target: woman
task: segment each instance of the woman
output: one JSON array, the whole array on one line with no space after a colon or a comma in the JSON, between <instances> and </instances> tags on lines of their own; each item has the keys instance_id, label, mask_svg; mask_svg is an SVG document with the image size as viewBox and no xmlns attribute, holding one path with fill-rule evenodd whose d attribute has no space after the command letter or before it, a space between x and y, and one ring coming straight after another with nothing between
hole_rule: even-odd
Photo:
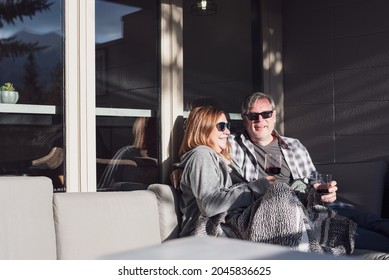
<instances>
[{"instance_id":1,"label":"woman","mask_svg":"<svg viewBox=\"0 0 389 280\"><path fill-rule=\"evenodd\" d=\"M184 208L182 210L184 215L181 236L194 235L195 226L200 216L211 217L227 211L233 211L241 207L247 207L255 200L264 194L270 186L268 181L264 178L248 183L241 183L233 186L232 177L228 174L231 172L228 139L230 126L223 112L210 107L197 107L191 111L190 115L186 123L186 129L183 141L180 150L181 162L179 166L184 168L180 184ZM223 228L223 235L226 235L225 228Z\"/></svg>"},{"instance_id":2,"label":"woman","mask_svg":"<svg viewBox=\"0 0 389 280\"><path fill-rule=\"evenodd\" d=\"M353 244L354 224L342 217L334 218L334 213L328 214L327 210L320 213L309 213L290 186L283 183L274 183L274 177L260 178L249 183L243 179L233 163L228 153L229 146L228 139L230 126L224 112L211 107L198 107L192 110L186 122L186 130L180 150L181 161L177 166L183 168L180 184L182 195L181 209L183 216L181 236L196 235L208 235L230 237L289 246L302 251L331 252L335 254L351 253ZM321 244L322 230L317 230L316 223L327 222L328 231L324 232L328 238L331 248L326 244ZM330 235L333 229L331 223L334 219L337 227L342 224L341 231L347 232L341 236L337 234ZM303 200L312 203L312 199L306 200L310 193L309 189L303 192L300 183L297 189L306 196Z\"/></svg>"}]
</instances>

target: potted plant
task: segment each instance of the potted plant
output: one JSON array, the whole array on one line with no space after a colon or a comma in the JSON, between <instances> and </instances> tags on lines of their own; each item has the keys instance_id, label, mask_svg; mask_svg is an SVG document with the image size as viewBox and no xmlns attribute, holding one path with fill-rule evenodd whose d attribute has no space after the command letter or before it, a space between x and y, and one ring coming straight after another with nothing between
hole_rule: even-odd
<instances>
[{"instance_id":1,"label":"potted plant","mask_svg":"<svg viewBox=\"0 0 389 280\"><path fill-rule=\"evenodd\" d=\"M0 99L1 103L9 103L13 104L17 102L19 97L19 95L17 91L15 89L12 83L5 83L4 85L0 87Z\"/></svg>"}]
</instances>

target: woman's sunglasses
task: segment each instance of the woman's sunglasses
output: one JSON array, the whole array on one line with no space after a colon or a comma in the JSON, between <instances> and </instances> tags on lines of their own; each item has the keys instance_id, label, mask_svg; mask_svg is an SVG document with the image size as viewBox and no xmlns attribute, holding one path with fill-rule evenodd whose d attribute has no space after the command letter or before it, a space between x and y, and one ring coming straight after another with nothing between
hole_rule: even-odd
<instances>
[{"instance_id":1,"label":"woman's sunglasses","mask_svg":"<svg viewBox=\"0 0 389 280\"><path fill-rule=\"evenodd\" d=\"M266 119L271 118L274 110L270 110L272 111L266 111L259 113L247 113L243 115L247 117L247 119L249 119L251 121L258 120L260 115L264 119Z\"/></svg>"},{"instance_id":2,"label":"woman's sunglasses","mask_svg":"<svg viewBox=\"0 0 389 280\"><path fill-rule=\"evenodd\" d=\"M229 131L231 127L231 123L227 122L220 122L216 124L216 127L218 131L222 132L227 128Z\"/></svg>"}]
</instances>

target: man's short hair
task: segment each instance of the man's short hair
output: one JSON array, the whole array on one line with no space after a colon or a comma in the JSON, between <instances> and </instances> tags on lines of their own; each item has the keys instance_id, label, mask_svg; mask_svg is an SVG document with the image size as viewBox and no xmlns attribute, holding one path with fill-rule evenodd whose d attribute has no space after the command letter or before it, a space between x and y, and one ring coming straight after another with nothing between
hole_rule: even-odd
<instances>
[{"instance_id":1,"label":"man's short hair","mask_svg":"<svg viewBox=\"0 0 389 280\"><path fill-rule=\"evenodd\" d=\"M241 113L244 114L248 113L250 108L252 107L257 100L268 100L273 110L275 109L275 103L273 99L270 95L265 94L261 92L256 92L252 94L248 96L247 96L242 104L241 109Z\"/></svg>"}]
</instances>

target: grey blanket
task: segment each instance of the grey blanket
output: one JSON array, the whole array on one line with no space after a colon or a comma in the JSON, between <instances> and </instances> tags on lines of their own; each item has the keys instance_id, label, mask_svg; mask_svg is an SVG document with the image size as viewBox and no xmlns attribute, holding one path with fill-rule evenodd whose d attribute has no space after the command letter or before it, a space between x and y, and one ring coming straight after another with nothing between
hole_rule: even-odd
<instances>
[{"instance_id":1,"label":"grey blanket","mask_svg":"<svg viewBox=\"0 0 389 280\"><path fill-rule=\"evenodd\" d=\"M351 254L354 248L354 237L356 229L356 224L343 216L337 215L334 211L320 203L319 198L314 190L301 181L297 181L292 187L286 184L279 183L269 189L263 197L255 201L250 207L231 213L222 213L213 217L200 217L195 230L195 235L200 236L206 235L219 236L225 236L258 242L288 246L295 250L306 252L313 252L328 253L336 255Z\"/></svg>"}]
</instances>

